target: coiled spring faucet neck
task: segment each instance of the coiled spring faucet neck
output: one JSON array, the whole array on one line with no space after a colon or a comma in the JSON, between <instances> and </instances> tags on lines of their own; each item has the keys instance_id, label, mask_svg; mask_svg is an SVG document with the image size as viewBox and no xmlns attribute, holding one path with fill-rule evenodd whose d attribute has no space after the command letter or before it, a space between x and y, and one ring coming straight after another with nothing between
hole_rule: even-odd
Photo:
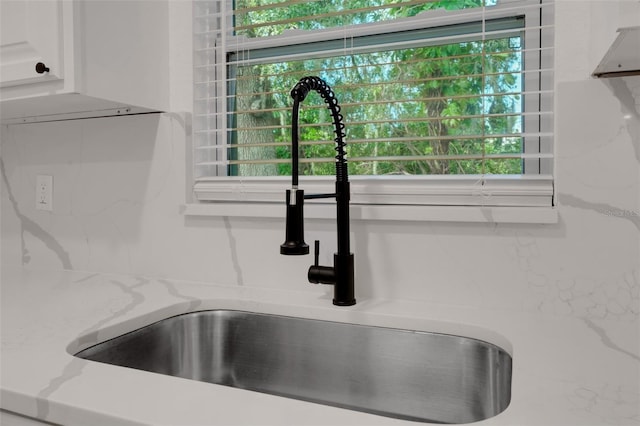
<instances>
[{"instance_id":1,"label":"coiled spring faucet neck","mask_svg":"<svg viewBox=\"0 0 640 426\"><path fill-rule=\"evenodd\" d=\"M299 173L299 161L298 157L299 145L299 111L300 103L304 101L311 90L316 91L323 99L331 113L333 121L335 137L336 163L336 182L348 182L347 158L345 150L346 144L344 140L345 136L345 126L343 122L343 115L340 113L341 109L335 94L329 85L321 78L314 76L307 76L299 80L292 90L290 94L294 101L292 116L292 185L297 188Z\"/></svg>"}]
</instances>

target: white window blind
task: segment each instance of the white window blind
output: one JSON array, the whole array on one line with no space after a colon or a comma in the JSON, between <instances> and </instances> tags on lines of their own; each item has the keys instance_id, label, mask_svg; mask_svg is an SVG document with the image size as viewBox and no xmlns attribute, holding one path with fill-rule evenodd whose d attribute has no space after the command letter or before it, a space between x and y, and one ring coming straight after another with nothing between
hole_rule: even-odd
<instances>
[{"instance_id":1,"label":"white window blind","mask_svg":"<svg viewBox=\"0 0 640 426\"><path fill-rule=\"evenodd\" d=\"M324 2L300 0L238 0L232 1L194 0L194 114L193 159L194 194L199 201L231 201L282 202L282 194L290 179L291 89L302 76L319 75L333 88L342 108L345 123L348 160L354 203L401 204L550 206L552 201L553 103L553 5L551 0L395 0ZM301 185L323 190L331 190L335 156L331 118L320 96L308 95L300 112Z\"/></svg>"}]
</instances>

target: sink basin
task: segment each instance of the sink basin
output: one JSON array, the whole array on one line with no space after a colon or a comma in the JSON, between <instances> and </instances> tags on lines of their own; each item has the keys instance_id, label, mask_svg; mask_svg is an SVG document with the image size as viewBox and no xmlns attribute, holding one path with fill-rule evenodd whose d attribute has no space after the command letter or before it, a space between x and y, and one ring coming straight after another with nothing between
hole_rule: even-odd
<instances>
[{"instance_id":1,"label":"sink basin","mask_svg":"<svg viewBox=\"0 0 640 426\"><path fill-rule=\"evenodd\" d=\"M450 424L475 422L497 415L509 405L511 392L511 356L501 348L483 341L451 335L377 327L230 310L211 310L191 313L168 318L81 351L75 355L84 359L184 378L207 382L408 420Z\"/></svg>"}]
</instances>

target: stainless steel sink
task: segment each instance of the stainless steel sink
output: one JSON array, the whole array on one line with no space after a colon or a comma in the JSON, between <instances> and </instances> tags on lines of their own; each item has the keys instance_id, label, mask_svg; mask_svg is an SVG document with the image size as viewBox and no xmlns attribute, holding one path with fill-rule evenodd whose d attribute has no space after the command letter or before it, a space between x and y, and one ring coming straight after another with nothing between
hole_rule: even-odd
<instances>
[{"instance_id":1,"label":"stainless steel sink","mask_svg":"<svg viewBox=\"0 0 640 426\"><path fill-rule=\"evenodd\" d=\"M437 423L469 423L497 415L509 405L511 392L511 356L499 347L479 340L449 335L227 310L210 310L171 317L81 351L76 356L89 360L298 399L396 418Z\"/></svg>"}]
</instances>

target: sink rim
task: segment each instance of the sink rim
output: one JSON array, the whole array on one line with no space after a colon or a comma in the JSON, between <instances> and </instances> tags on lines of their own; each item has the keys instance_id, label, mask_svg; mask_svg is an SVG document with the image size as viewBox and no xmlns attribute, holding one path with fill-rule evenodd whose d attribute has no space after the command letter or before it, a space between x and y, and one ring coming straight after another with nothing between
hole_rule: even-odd
<instances>
[{"instance_id":1,"label":"sink rim","mask_svg":"<svg viewBox=\"0 0 640 426\"><path fill-rule=\"evenodd\" d=\"M357 310L353 308L343 308L277 304L273 303L260 303L259 310L251 300L216 299L203 301L197 308L193 308L193 302L181 302L126 318L113 324L106 325L97 329L83 332L65 346L66 353L73 356L80 351L169 318L205 311L236 311L339 323L362 326L368 326L425 333L439 334L465 338L489 344L505 352L513 359L515 351L510 340L501 333L488 328L467 322L450 320L440 320L423 316L413 316L383 312Z\"/></svg>"},{"instance_id":2,"label":"sink rim","mask_svg":"<svg viewBox=\"0 0 640 426\"><path fill-rule=\"evenodd\" d=\"M467 339L473 341L492 347L504 352L513 359L513 353L510 349L490 341L481 338L439 331L423 330L414 328L410 329L388 326L364 323L360 323L337 321L330 319L284 315L277 313L270 313L243 309L215 308L211 309L200 309L168 316L148 323L131 330L123 332L112 337L107 338L80 348L74 348L73 345L83 340L83 338L93 336L101 330L82 335L67 345L67 352L74 357L80 352L92 347L96 346L125 335L130 334L164 321L184 316L195 314L210 312L230 312L245 313L261 315L268 315L286 318L326 322L330 323L351 325L358 327L373 327L406 333L431 334Z\"/></svg>"}]
</instances>

